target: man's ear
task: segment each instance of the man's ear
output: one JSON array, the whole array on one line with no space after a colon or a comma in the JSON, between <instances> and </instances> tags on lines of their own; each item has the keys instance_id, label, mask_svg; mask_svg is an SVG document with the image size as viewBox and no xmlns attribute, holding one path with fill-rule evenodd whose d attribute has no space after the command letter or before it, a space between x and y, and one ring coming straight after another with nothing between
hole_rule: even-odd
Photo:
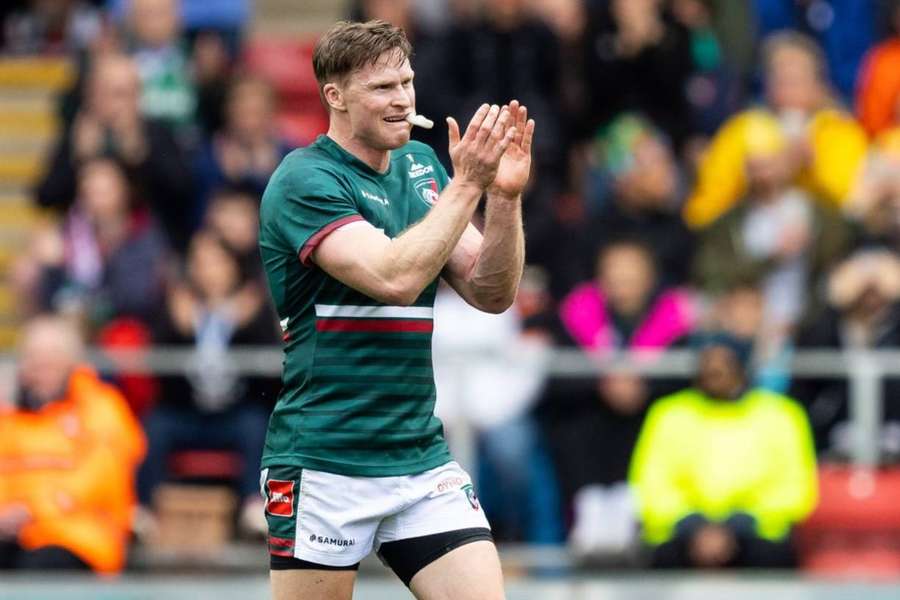
<instances>
[{"instance_id":1,"label":"man's ear","mask_svg":"<svg viewBox=\"0 0 900 600\"><path fill-rule=\"evenodd\" d=\"M327 83L323 86L322 93L330 109L340 112L346 112L346 105L343 92L339 86L334 83Z\"/></svg>"}]
</instances>

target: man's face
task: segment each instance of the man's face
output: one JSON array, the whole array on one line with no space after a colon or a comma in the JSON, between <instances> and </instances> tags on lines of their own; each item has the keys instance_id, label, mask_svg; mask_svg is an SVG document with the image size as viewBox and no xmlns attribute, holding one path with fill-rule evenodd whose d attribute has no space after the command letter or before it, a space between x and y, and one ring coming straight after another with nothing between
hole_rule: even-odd
<instances>
[{"instance_id":1,"label":"man's face","mask_svg":"<svg viewBox=\"0 0 900 600\"><path fill-rule=\"evenodd\" d=\"M769 101L777 112L788 110L799 110L807 113L815 110L823 102L825 93L816 71L815 59L802 49L790 47L785 47L774 53L766 71L766 88Z\"/></svg>"},{"instance_id":2,"label":"man's face","mask_svg":"<svg viewBox=\"0 0 900 600\"><path fill-rule=\"evenodd\" d=\"M140 84L137 72L131 62L126 59L110 59L98 65L91 84L90 95L90 110L92 114L106 124L122 121L136 119L139 112L139 106Z\"/></svg>"},{"instance_id":3,"label":"man's face","mask_svg":"<svg viewBox=\"0 0 900 600\"><path fill-rule=\"evenodd\" d=\"M52 326L40 325L27 330L21 347L18 365L18 376L20 387L41 405L57 400L64 394L68 378L75 364L70 352L66 348L59 331Z\"/></svg>"},{"instance_id":4,"label":"man's face","mask_svg":"<svg viewBox=\"0 0 900 600\"><path fill-rule=\"evenodd\" d=\"M731 350L724 346L712 346L702 352L699 359L698 387L708 395L717 399L730 399L743 383L743 374L737 358Z\"/></svg>"},{"instance_id":5,"label":"man's face","mask_svg":"<svg viewBox=\"0 0 900 600\"><path fill-rule=\"evenodd\" d=\"M408 59L404 58L401 63L399 51L393 50L384 53L378 60L347 76L342 86L344 94L347 115L350 121L353 137L376 150L388 150L399 148L410 140L411 125L404 120L407 115L415 110L415 93L413 85L414 73Z\"/></svg>"}]
</instances>

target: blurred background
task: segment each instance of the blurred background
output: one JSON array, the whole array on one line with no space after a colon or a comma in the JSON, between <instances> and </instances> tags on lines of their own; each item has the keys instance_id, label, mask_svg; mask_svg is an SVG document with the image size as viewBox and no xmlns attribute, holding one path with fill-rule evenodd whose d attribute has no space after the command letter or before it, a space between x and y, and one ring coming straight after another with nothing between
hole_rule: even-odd
<instances>
[{"instance_id":1,"label":"blurred background","mask_svg":"<svg viewBox=\"0 0 900 600\"><path fill-rule=\"evenodd\" d=\"M467 121L481 102L523 101L537 122L533 176L523 200L528 263L515 306L502 315L479 314L446 289L439 294L434 339L439 407L453 451L476 478L481 504L493 524L513 598L893 598L900 594L900 0L9 0L0 9L0 577L0 598L265 597L267 560L258 467L268 414L279 392L280 337L257 252L258 205L269 176L287 152L310 143L328 128L310 61L316 37L338 19L384 19L403 27L413 44L417 111L436 121L435 130L414 129L414 137L432 145L449 170L445 116ZM360 598L404 598L401 586L375 561L363 563Z\"/></svg>"}]
</instances>

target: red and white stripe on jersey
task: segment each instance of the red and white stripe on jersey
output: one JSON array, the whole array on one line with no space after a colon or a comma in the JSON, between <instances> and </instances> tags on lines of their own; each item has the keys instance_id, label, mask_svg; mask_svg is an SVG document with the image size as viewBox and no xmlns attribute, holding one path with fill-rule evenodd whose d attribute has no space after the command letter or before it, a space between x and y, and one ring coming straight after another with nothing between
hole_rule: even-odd
<instances>
[{"instance_id":1,"label":"red and white stripe on jersey","mask_svg":"<svg viewBox=\"0 0 900 600\"><path fill-rule=\"evenodd\" d=\"M433 329L433 307L428 307L337 305L315 304L315 309L317 318L316 327L318 331L336 331L382 333L395 332L407 332L430 333Z\"/></svg>"}]
</instances>

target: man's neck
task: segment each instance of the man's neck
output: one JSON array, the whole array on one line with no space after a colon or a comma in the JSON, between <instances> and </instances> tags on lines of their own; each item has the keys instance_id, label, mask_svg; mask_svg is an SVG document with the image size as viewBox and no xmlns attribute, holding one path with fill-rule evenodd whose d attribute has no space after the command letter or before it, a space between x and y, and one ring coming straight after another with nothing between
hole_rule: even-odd
<instances>
[{"instance_id":1,"label":"man's neck","mask_svg":"<svg viewBox=\"0 0 900 600\"><path fill-rule=\"evenodd\" d=\"M332 122L326 135L348 152L378 172L383 173L387 171L390 163L390 151L375 149L369 146L364 142L356 138L332 121Z\"/></svg>"}]
</instances>

